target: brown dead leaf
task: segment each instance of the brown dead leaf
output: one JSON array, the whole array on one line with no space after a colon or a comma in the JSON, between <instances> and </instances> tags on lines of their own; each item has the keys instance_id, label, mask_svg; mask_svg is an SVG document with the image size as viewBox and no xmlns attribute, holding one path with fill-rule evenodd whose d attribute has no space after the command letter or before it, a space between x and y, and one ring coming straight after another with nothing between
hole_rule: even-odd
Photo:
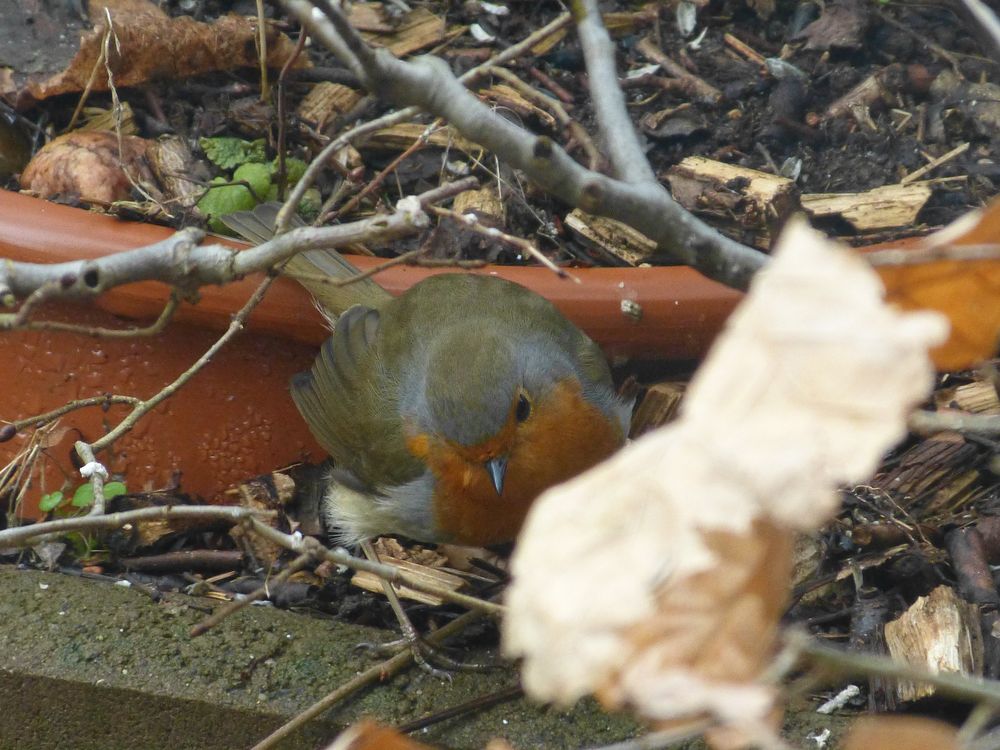
<instances>
[{"instance_id":1,"label":"brown dead leaf","mask_svg":"<svg viewBox=\"0 0 1000 750\"><path fill-rule=\"evenodd\" d=\"M364 720L344 730L326 750L434 750L431 746L419 743L411 739L391 728L380 726L375 721Z\"/></svg>"},{"instance_id":2,"label":"brown dead leaf","mask_svg":"<svg viewBox=\"0 0 1000 750\"><path fill-rule=\"evenodd\" d=\"M122 152L119 157L119 140L113 132L77 131L56 138L41 149L26 167L21 177L22 187L44 197L62 196L105 205L130 198L133 189L125 170L146 190L155 190L154 178L146 159L149 142L136 136L121 136Z\"/></svg>"},{"instance_id":3,"label":"brown dead leaf","mask_svg":"<svg viewBox=\"0 0 1000 750\"><path fill-rule=\"evenodd\" d=\"M931 352L935 365L939 370L955 370L969 367L995 354L1000 336L1000 260L950 260L944 259L917 264L877 265L876 269L883 280L889 300L906 310L929 309L945 313L951 325L951 334L946 342ZM914 253L935 248L946 254L950 248L972 245L1000 244L1000 199L981 211L973 212L911 249Z\"/></svg>"},{"instance_id":4,"label":"brown dead leaf","mask_svg":"<svg viewBox=\"0 0 1000 750\"><path fill-rule=\"evenodd\" d=\"M794 39L807 39L805 49L828 50L832 48L847 49L858 49L861 45L870 20L870 12L867 4L858 0L836 0L826 4L820 17L804 28Z\"/></svg>"},{"instance_id":5,"label":"brown dead leaf","mask_svg":"<svg viewBox=\"0 0 1000 750\"><path fill-rule=\"evenodd\" d=\"M133 86L155 79L183 79L215 71L258 66L256 20L234 15L224 16L212 23L203 23L186 16L172 18L148 0L102 0L89 2L89 14L93 29L81 35L79 49L65 70L51 75L29 76L26 84L16 91L14 98L18 107L59 94L82 91L96 69L93 85L94 90L108 90L108 76L99 62L110 15L117 44L110 43L110 63L115 86ZM291 56L295 46L288 37L269 25L266 30L267 64L273 68L282 66ZM300 67L308 64L304 56L295 64Z\"/></svg>"},{"instance_id":6,"label":"brown dead leaf","mask_svg":"<svg viewBox=\"0 0 1000 750\"><path fill-rule=\"evenodd\" d=\"M901 747L910 750L958 750L961 746L956 728L944 722L916 716L885 716L862 717L854 723L844 743L843 750L896 750Z\"/></svg>"}]
</instances>

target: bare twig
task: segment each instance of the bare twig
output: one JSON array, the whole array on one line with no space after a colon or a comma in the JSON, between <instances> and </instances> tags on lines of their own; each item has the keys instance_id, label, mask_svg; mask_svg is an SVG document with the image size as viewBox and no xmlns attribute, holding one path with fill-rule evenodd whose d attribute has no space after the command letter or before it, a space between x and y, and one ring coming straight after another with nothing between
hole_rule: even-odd
<instances>
[{"instance_id":1,"label":"bare twig","mask_svg":"<svg viewBox=\"0 0 1000 750\"><path fill-rule=\"evenodd\" d=\"M992 436L1000 435L1000 415L988 414L976 414L957 411L916 411L909 416L908 425L910 430L922 435L927 435L947 431L954 431L969 434Z\"/></svg>"},{"instance_id":2,"label":"bare twig","mask_svg":"<svg viewBox=\"0 0 1000 750\"><path fill-rule=\"evenodd\" d=\"M80 440L75 443L75 449L83 464L79 471L82 477L89 480L93 493L93 503L88 515L95 516L103 516L105 509L104 482L108 479L109 474L105 466L96 460L92 446L87 442Z\"/></svg>"},{"instance_id":3,"label":"bare twig","mask_svg":"<svg viewBox=\"0 0 1000 750\"><path fill-rule=\"evenodd\" d=\"M352 211L369 195L380 187L388 176L394 172L403 161L413 154L425 147L432 132L436 130L441 121L436 121L425 129L423 133L406 149L399 154L355 195L351 198L339 209L323 212L316 223L323 224L348 214Z\"/></svg>"},{"instance_id":4,"label":"bare twig","mask_svg":"<svg viewBox=\"0 0 1000 750\"><path fill-rule=\"evenodd\" d=\"M26 330L45 330L79 334L99 338L134 338L155 336L165 330L180 302L180 295L174 290L157 319L152 324L143 327L135 326L119 329L73 324L60 321L44 320L38 321L28 320L18 325L11 324L9 327L4 320L4 315L0 314L0 330L11 328ZM23 306L18 312L19 316L24 310Z\"/></svg>"},{"instance_id":5,"label":"bare twig","mask_svg":"<svg viewBox=\"0 0 1000 750\"><path fill-rule=\"evenodd\" d=\"M866 254L865 258L873 267L894 266L921 265L938 261L961 261L994 260L1000 258L1000 244L983 244L955 245L943 244L932 244L922 247L907 249L893 249L881 250ZM933 235L927 239L933 241Z\"/></svg>"},{"instance_id":6,"label":"bare twig","mask_svg":"<svg viewBox=\"0 0 1000 750\"><path fill-rule=\"evenodd\" d=\"M639 42L637 46L638 51L652 61L658 64L670 75L686 84L692 92L700 98L715 104L722 99L722 92L709 84L699 77L692 74L664 53L655 43L652 39L647 37Z\"/></svg>"},{"instance_id":7,"label":"bare twig","mask_svg":"<svg viewBox=\"0 0 1000 750\"><path fill-rule=\"evenodd\" d=\"M39 537L76 531L92 531L100 529L115 529L139 522L164 519L209 519L228 520L236 523L255 516L273 517L277 511L251 509L227 506L160 506L100 515L92 515L61 519L7 529L0 531L0 548L21 547L33 545Z\"/></svg>"},{"instance_id":8,"label":"bare twig","mask_svg":"<svg viewBox=\"0 0 1000 750\"><path fill-rule=\"evenodd\" d=\"M652 169L644 153L627 111L624 94L619 84L615 63L615 49L603 24L596 0L580 0L573 4L577 29L587 66L590 90L595 112L609 157L617 177L627 183L649 183L658 184Z\"/></svg>"},{"instance_id":9,"label":"bare twig","mask_svg":"<svg viewBox=\"0 0 1000 750\"><path fill-rule=\"evenodd\" d=\"M539 92L523 81L511 71L503 67L495 66L490 69L491 74L505 81L527 98L546 110L551 111L560 125L569 131L569 135L577 141L587 155L589 168L596 169L601 162L603 158L587 132L580 123L571 118L560 102Z\"/></svg>"},{"instance_id":10,"label":"bare twig","mask_svg":"<svg viewBox=\"0 0 1000 750\"><path fill-rule=\"evenodd\" d=\"M1000 59L1000 22L992 9L980 0L963 0L964 6L967 10L969 15L976 21L984 36L989 42L990 51L995 61Z\"/></svg>"},{"instance_id":11,"label":"bare twig","mask_svg":"<svg viewBox=\"0 0 1000 750\"><path fill-rule=\"evenodd\" d=\"M373 666L339 687L276 730L250 750L267 750L274 747L282 740L313 719L323 714L333 706L370 685L385 681L407 667L414 659L413 650L406 649L386 660ZM469 611L425 637L426 641L436 646L449 637L460 632L481 617L481 613Z\"/></svg>"},{"instance_id":12,"label":"bare twig","mask_svg":"<svg viewBox=\"0 0 1000 750\"><path fill-rule=\"evenodd\" d=\"M310 551L297 557L272 579L248 595L233 600L226 605L215 610L211 615L192 627L189 632L189 637L195 638L211 630L228 617L256 601L268 598L270 587L281 585L292 575L310 565L315 560Z\"/></svg>"},{"instance_id":13,"label":"bare twig","mask_svg":"<svg viewBox=\"0 0 1000 750\"><path fill-rule=\"evenodd\" d=\"M72 411L93 406L100 406L104 407L115 404L123 404L133 406L137 405L142 401L136 397L108 394L72 401L48 412L28 417L8 423L13 427L14 431L18 432L28 427L37 427L47 424Z\"/></svg>"},{"instance_id":14,"label":"bare twig","mask_svg":"<svg viewBox=\"0 0 1000 750\"><path fill-rule=\"evenodd\" d=\"M494 240L504 242L513 246L523 253L535 259L541 264L562 278L568 278L579 284L581 280L556 264L546 256L530 241L504 233L497 229L482 225L474 214L461 214L449 209L438 207L429 207L431 211L439 216L451 218L465 228Z\"/></svg>"},{"instance_id":15,"label":"bare twig","mask_svg":"<svg viewBox=\"0 0 1000 750\"><path fill-rule=\"evenodd\" d=\"M152 397L139 404L115 427L98 440L90 444L89 448L96 453L110 446L120 437L130 431L143 416L175 393L210 361L226 343L242 330L248 316L259 303L276 277L269 274L258 286L254 293L234 317L227 329L199 359L173 381ZM87 462L88 458L81 453L81 457ZM82 443L77 443L78 454ZM88 459L93 461L93 455Z\"/></svg>"},{"instance_id":16,"label":"bare twig","mask_svg":"<svg viewBox=\"0 0 1000 750\"><path fill-rule=\"evenodd\" d=\"M900 185L906 185L921 178L930 171L940 166L968 150L970 143L964 142L941 156L934 159L925 165L904 176L900 181Z\"/></svg>"},{"instance_id":17,"label":"bare twig","mask_svg":"<svg viewBox=\"0 0 1000 750\"><path fill-rule=\"evenodd\" d=\"M428 224L427 216L410 201L405 201L392 213L331 227L301 227L256 247L240 251L221 245L197 245L205 234L199 229L187 228L158 243L94 259L53 264L40 264L9 261L0 266L0 300L24 299L46 285L59 285L62 296L92 296L126 283L154 279L170 284L187 293L201 285L226 283L277 265L300 251L319 248L338 247L356 242L394 239L414 233ZM425 195L438 195L437 190Z\"/></svg>"},{"instance_id":18,"label":"bare twig","mask_svg":"<svg viewBox=\"0 0 1000 750\"><path fill-rule=\"evenodd\" d=\"M846 675L879 676L933 685L941 695L1000 707L1000 682L967 676L940 672L932 672L885 657L881 657L870 653L855 653L822 644L805 633L793 631L785 634L786 641L805 661L830 673Z\"/></svg>"}]
</instances>

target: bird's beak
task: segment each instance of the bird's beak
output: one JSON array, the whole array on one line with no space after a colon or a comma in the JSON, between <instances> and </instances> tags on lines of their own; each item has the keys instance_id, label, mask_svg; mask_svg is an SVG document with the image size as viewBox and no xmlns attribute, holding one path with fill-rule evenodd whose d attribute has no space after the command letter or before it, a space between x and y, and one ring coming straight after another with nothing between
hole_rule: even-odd
<instances>
[{"instance_id":1,"label":"bird's beak","mask_svg":"<svg viewBox=\"0 0 1000 750\"><path fill-rule=\"evenodd\" d=\"M487 461L485 465L498 495L502 497L505 476L507 468L507 457L503 456L498 456Z\"/></svg>"}]
</instances>

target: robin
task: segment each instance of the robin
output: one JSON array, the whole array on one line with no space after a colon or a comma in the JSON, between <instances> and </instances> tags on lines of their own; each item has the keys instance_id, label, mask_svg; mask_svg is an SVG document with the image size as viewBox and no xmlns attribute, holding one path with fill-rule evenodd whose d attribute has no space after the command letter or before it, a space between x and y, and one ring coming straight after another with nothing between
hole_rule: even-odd
<instances>
[{"instance_id":1,"label":"robin","mask_svg":"<svg viewBox=\"0 0 1000 750\"><path fill-rule=\"evenodd\" d=\"M369 278L343 286L320 283L316 277L349 278L359 271L334 251L311 251L295 257L287 266L337 320L332 334L323 345L311 370L293 377L291 395L318 442L329 452L335 466L323 505L326 518L339 543L351 544L392 533L419 541L483 546L513 541L533 500L547 488L570 478L609 456L624 443L631 405L616 394L606 360L597 345L541 296L512 282L486 275L451 273L429 277L395 298ZM272 234L274 208L264 205L251 214L229 215L227 223L246 237L262 241Z\"/></svg>"}]
</instances>

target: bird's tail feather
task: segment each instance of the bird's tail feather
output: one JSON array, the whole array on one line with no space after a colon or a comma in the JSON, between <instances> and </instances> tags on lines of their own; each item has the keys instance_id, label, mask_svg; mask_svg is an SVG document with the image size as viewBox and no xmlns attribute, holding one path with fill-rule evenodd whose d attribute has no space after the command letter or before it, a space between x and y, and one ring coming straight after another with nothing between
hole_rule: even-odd
<instances>
[{"instance_id":1,"label":"bird's tail feather","mask_svg":"<svg viewBox=\"0 0 1000 750\"><path fill-rule=\"evenodd\" d=\"M368 307L377 307L391 296L370 277L346 284L330 283L346 280L358 275L359 270L334 249L317 249L298 254L287 263L284 270L286 274L295 278L312 293L324 310L335 316L358 304ZM256 244L262 244L273 237L276 217L282 204L277 202L266 202L249 211L241 211L223 215L220 219L231 229L245 239ZM305 226L304 222L297 217L293 217L293 228Z\"/></svg>"}]
</instances>

